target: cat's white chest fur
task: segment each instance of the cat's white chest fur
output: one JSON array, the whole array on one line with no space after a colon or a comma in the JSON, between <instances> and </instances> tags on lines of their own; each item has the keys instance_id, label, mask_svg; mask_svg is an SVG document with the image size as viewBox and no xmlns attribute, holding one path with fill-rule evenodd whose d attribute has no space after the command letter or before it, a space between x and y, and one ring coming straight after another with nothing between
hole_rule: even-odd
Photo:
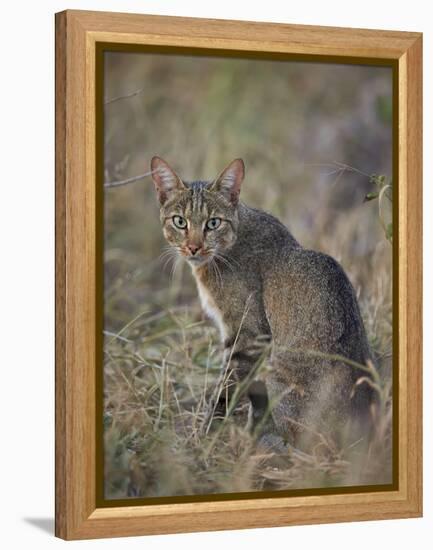
<instances>
[{"instance_id":1,"label":"cat's white chest fur","mask_svg":"<svg viewBox=\"0 0 433 550\"><path fill-rule=\"evenodd\" d=\"M222 314L220 309L216 305L215 301L209 292L206 286L201 282L199 277L196 276L197 287L202 308L205 313L208 317L212 319L217 326L220 332L220 336L222 341L226 339L227 335L227 328L223 320Z\"/></svg>"}]
</instances>

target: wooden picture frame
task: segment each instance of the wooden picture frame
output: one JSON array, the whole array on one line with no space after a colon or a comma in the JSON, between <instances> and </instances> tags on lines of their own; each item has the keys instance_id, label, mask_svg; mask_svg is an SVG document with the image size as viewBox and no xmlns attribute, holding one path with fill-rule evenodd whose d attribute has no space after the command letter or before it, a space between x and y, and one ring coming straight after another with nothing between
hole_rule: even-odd
<instances>
[{"instance_id":1,"label":"wooden picture frame","mask_svg":"<svg viewBox=\"0 0 433 550\"><path fill-rule=\"evenodd\" d=\"M75 539L277 526L299 524L419 517L422 513L422 201L422 34L416 33L304 26L81 11L67 11L56 14L56 537ZM381 62L394 68L397 146L394 170L398 177L398 230L396 234L398 293L398 398L396 414L398 477L392 490L330 493L244 499L110 507L97 505L95 475L98 431L96 422L97 334L101 327L97 309L100 302L96 281L100 267L98 263L101 236L96 213L101 169L96 162L97 79L96 62L97 53L103 45L120 43L182 48L195 48L243 54L248 52L294 56L300 59L354 62Z\"/></svg>"}]
</instances>

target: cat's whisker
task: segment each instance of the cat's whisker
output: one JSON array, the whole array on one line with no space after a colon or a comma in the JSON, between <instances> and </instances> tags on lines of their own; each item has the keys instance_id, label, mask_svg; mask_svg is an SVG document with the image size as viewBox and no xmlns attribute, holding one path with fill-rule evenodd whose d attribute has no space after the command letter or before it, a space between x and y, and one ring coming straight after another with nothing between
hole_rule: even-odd
<instances>
[{"instance_id":1,"label":"cat's whisker","mask_svg":"<svg viewBox=\"0 0 433 550\"><path fill-rule=\"evenodd\" d=\"M217 274L217 276L219 279L219 284L221 290L223 286L223 280L221 272L215 260L213 260L213 265Z\"/></svg>"},{"instance_id":2,"label":"cat's whisker","mask_svg":"<svg viewBox=\"0 0 433 550\"><path fill-rule=\"evenodd\" d=\"M166 256L170 256L175 254L175 250L171 247L170 247L168 248L167 248L162 252L158 258L158 260L163 260Z\"/></svg>"},{"instance_id":3,"label":"cat's whisker","mask_svg":"<svg viewBox=\"0 0 433 550\"><path fill-rule=\"evenodd\" d=\"M214 253L214 258L218 259L219 260L229 268L232 272L234 271L234 267L233 266L227 258L223 256L219 253Z\"/></svg>"},{"instance_id":4,"label":"cat's whisker","mask_svg":"<svg viewBox=\"0 0 433 550\"><path fill-rule=\"evenodd\" d=\"M215 276L216 279L216 274L214 266L214 258L211 258L209 262L210 267L212 268L212 272Z\"/></svg>"},{"instance_id":5,"label":"cat's whisker","mask_svg":"<svg viewBox=\"0 0 433 550\"><path fill-rule=\"evenodd\" d=\"M234 268L232 264L224 258L218 255L218 256L215 257L222 262L225 265L233 272L234 270Z\"/></svg>"},{"instance_id":6,"label":"cat's whisker","mask_svg":"<svg viewBox=\"0 0 433 550\"><path fill-rule=\"evenodd\" d=\"M220 289L222 289L223 284L222 280L222 276L221 273L216 264L215 259L216 258L212 257L210 264L212 268L213 274L214 272L216 282Z\"/></svg>"},{"instance_id":7,"label":"cat's whisker","mask_svg":"<svg viewBox=\"0 0 433 550\"><path fill-rule=\"evenodd\" d=\"M158 259L161 261L164 261L162 268L163 272L171 262L176 263L176 262L179 257L179 247L168 246L163 252L162 252ZM173 265L170 272L172 273L173 271Z\"/></svg>"},{"instance_id":8,"label":"cat's whisker","mask_svg":"<svg viewBox=\"0 0 433 550\"><path fill-rule=\"evenodd\" d=\"M175 260L172 266L171 271L170 278L172 283L177 268L180 264L182 260L183 259L179 256L178 256L174 258L176 259Z\"/></svg>"},{"instance_id":9,"label":"cat's whisker","mask_svg":"<svg viewBox=\"0 0 433 550\"><path fill-rule=\"evenodd\" d=\"M241 267L241 264L236 260L232 257L229 258L229 257L224 254L220 252L218 254L223 258L228 261L234 265L239 268Z\"/></svg>"},{"instance_id":10,"label":"cat's whisker","mask_svg":"<svg viewBox=\"0 0 433 550\"><path fill-rule=\"evenodd\" d=\"M165 260L163 267L162 268L163 272L171 262L175 263L177 258L175 257L177 256L173 255L169 257Z\"/></svg>"}]
</instances>

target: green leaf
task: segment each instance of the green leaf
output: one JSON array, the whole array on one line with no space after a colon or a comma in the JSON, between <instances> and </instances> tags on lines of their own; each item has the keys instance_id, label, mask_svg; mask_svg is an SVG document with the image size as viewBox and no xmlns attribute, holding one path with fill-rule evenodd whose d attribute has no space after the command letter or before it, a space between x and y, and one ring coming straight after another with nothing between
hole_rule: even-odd
<instances>
[{"instance_id":1,"label":"green leaf","mask_svg":"<svg viewBox=\"0 0 433 550\"><path fill-rule=\"evenodd\" d=\"M379 193L375 192L369 192L364 198L364 202L367 202L376 199L379 195Z\"/></svg>"},{"instance_id":2,"label":"green leaf","mask_svg":"<svg viewBox=\"0 0 433 550\"><path fill-rule=\"evenodd\" d=\"M378 187L380 189L386 185L387 181L386 176L384 175L372 174L369 179L370 183L372 183Z\"/></svg>"},{"instance_id":3,"label":"green leaf","mask_svg":"<svg viewBox=\"0 0 433 550\"><path fill-rule=\"evenodd\" d=\"M392 241L393 231L393 227L392 223L389 223L386 228L386 238L391 241Z\"/></svg>"}]
</instances>

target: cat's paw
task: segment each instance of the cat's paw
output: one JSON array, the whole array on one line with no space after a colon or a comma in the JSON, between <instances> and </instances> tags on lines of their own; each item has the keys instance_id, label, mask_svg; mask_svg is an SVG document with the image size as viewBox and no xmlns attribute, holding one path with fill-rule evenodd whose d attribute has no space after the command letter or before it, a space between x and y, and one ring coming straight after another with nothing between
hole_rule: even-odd
<instances>
[{"instance_id":1,"label":"cat's paw","mask_svg":"<svg viewBox=\"0 0 433 550\"><path fill-rule=\"evenodd\" d=\"M142 496L142 491L140 487L131 482L128 484L127 491L127 497L138 497Z\"/></svg>"}]
</instances>

